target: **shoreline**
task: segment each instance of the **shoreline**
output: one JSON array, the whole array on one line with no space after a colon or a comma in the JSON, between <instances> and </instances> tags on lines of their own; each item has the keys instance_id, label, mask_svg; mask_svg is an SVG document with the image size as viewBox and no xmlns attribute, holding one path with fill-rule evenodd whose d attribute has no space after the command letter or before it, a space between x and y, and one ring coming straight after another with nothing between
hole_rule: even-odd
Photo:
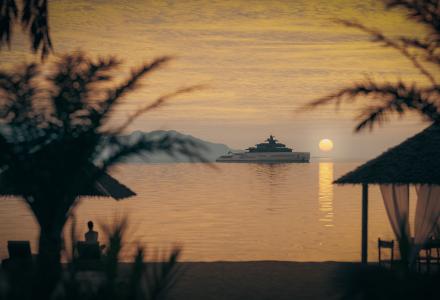
<instances>
[{"instance_id":1,"label":"shoreline","mask_svg":"<svg viewBox=\"0 0 440 300\"><path fill-rule=\"evenodd\" d=\"M168 292L165 299L170 300L186 299L195 300L239 300L243 299L258 300L284 300L301 299L316 300L321 299L332 300L340 299L347 289L347 280L352 275L355 268L362 265L358 262L338 262L334 261L318 262L272 261L227 261L205 262L178 262L177 267L180 273L172 288ZM92 269L82 270L78 274L78 280L89 282L93 285L101 281L104 273ZM118 267L118 281L124 282L129 279L134 263L130 262L119 262ZM146 265L156 264L153 262L145 262ZM67 263L62 265L67 268Z\"/></svg>"}]
</instances>

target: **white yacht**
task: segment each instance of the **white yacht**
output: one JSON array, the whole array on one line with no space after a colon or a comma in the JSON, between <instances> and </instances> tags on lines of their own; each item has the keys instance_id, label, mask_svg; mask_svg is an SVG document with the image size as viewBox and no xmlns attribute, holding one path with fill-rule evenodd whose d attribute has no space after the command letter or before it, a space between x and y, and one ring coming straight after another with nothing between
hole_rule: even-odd
<instances>
[{"instance_id":1,"label":"white yacht","mask_svg":"<svg viewBox=\"0 0 440 300\"><path fill-rule=\"evenodd\" d=\"M287 148L284 144L278 143L276 139L271 135L266 141L268 143L261 143L256 145L256 147L251 147L247 149L246 148L247 152L239 153L233 153L231 152L216 159L216 162L221 162L225 163L229 162L258 163L308 163L310 160L310 152L293 152L292 148Z\"/></svg>"}]
</instances>

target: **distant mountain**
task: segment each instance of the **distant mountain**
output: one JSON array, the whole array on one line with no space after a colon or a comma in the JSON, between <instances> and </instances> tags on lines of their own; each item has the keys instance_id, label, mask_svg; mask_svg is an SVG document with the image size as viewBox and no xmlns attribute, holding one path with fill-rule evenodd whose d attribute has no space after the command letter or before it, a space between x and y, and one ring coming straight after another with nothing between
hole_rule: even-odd
<instances>
[{"instance_id":1,"label":"distant mountain","mask_svg":"<svg viewBox=\"0 0 440 300\"><path fill-rule=\"evenodd\" d=\"M157 138L161 136L167 134L177 138L184 138L197 143L201 144L205 148L202 152L205 158L209 161L215 161L216 158L229 152L230 151L236 151L224 144L210 142L194 137L190 135L184 134L174 130L159 130L155 131L147 132L139 131L135 131L129 135L123 137L130 139L128 140L134 141L138 139L142 136L146 138L153 137ZM177 155L173 157L163 153L150 154L144 158L134 156L126 161L126 163L161 163L184 162L190 162L188 158L181 155Z\"/></svg>"}]
</instances>

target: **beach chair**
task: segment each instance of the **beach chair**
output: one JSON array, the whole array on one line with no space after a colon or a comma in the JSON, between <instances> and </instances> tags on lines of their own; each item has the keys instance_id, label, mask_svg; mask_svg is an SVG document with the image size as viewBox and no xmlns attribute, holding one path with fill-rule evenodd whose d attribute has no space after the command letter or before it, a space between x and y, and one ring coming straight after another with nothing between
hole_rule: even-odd
<instances>
[{"instance_id":1,"label":"beach chair","mask_svg":"<svg viewBox=\"0 0 440 300\"><path fill-rule=\"evenodd\" d=\"M94 260L98 259L98 261L101 257L101 249L99 243L89 243L82 241L78 241L77 243L78 259L83 260Z\"/></svg>"},{"instance_id":2,"label":"beach chair","mask_svg":"<svg viewBox=\"0 0 440 300\"><path fill-rule=\"evenodd\" d=\"M9 258L12 259L22 259L20 260L32 259L32 255L29 241L8 241L8 246Z\"/></svg>"},{"instance_id":3,"label":"beach chair","mask_svg":"<svg viewBox=\"0 0 440 300\"><path fill-rule=\"evenodd\" d=\"M379 239L378 237L378 257L379 265L386 265L387 263L391 266L389 267L392 268L394 259L394 240L388 241ZM390 249L390 259L387 260L383 259L382 253L382 249Z\"/></svg>"},{"instance_id":4,"label":"beach chair","mask_svg":"<svg viewBox=\"0 0 440 300\"><path fill-rule=\"evenodd\" d=\"M103 247L98 243L100 242L94 243L90 243L83 241L78 241L76 244L76 257L75 262L78 269L83 270L95 270L97 271L102 269L102 251Z\"/></svg>"},{"instance_id":5,"label":"beach chair","mask_svg":"<svg viewBox=\"0 0 440 300\"><path fill-rule=\"evenodd\" d=\"M32 267L33 258L32 255L29 241L8 241L7 245L9 256L10 257L2 261L2 267L6 269L14 266L22 268Z\"/></svg>"}]
</instances>

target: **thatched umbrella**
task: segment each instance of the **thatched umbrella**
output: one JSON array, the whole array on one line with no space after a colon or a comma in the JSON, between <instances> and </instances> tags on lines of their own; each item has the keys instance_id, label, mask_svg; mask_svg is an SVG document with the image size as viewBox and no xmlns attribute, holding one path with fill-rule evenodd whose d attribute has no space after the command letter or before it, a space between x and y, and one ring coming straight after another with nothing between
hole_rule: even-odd
<instances>
[{"instance_id":1,"label":"thatched umbrella","mask_svg":"<svg viewBox=\"0 0 440 300\"><path fill-rule=\"evenodd\" d=\"M382 154L360 166L356 169L337 179L334 183L339 184L362 184L362 262L367 263L368 214L368 184L421 184L440 185L440 125L434 124L416 135L408 139L402 143L388 150Z\"/></svg>"},{"instance_id":2,"label":"thatched umbrella","mask_svg":"<svg viewBox=\"0 0 440 300\"><path fill-rule=\"evenodd\" d=\"M136 195L133 191L123 184L105 172L101 172L97 167L92 164L89 164L84 172L89 173L97 173L98 171L99 176L95 183L90 185L91 186L86 186L84 190L78 192L77 196L113 197L116 200L120 200ZM26 191L16 189L16 185L10 183L10 178L8 170L0 173L0 196L22 196L26 195Z\"/></svg>"}]
</instances>

